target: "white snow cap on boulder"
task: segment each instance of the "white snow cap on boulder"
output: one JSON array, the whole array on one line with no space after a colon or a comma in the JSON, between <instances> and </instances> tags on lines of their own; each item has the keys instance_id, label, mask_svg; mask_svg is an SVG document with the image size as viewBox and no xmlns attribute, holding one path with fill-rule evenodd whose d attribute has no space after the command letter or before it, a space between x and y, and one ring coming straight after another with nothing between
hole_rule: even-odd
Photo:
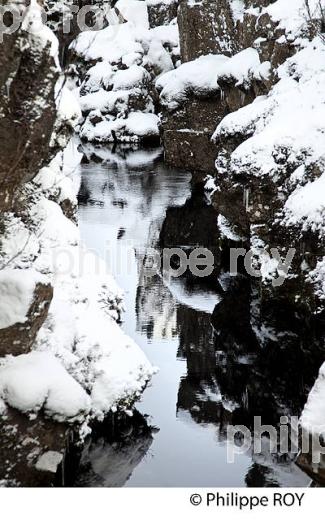
<instances>
[{"instance_id":1,"label":"white snow cap on boulder","mask_svg":"<svg viewBox=\"0 0 325 520\"><path fill-rule=\"evenodd\" d=\"M236 86L248 84L251 78L259 78L268 73L269 67L262 66L259 57L258 53L254 48L249 48L242 51L230 58L223 55L215 55L211 54L199 57L195 60L183 64L175 70L170 71L159 77L156 83L157 90L161 92L160 97L162 104L171 110L175 109L191 95L202 97L216 93L220 88L218 81L222 79L235 81Z\"/></svg>"},{"instance_id":2,"label":"white snow cap on boulder","mask_svg":"<svg viewBox=\"0 0 325 520\"><path fill-rule=\"evenodd\" d=\"M50 352L33 352L15 357L7 356L0 366L0 397L9 405L23 412L37 412L42 409L49 416L59 421L75 420L79 418L83 419L90 409L90 398L80 384L72 377L68 373L60 362Z\"/></svg>"}]
</instances>

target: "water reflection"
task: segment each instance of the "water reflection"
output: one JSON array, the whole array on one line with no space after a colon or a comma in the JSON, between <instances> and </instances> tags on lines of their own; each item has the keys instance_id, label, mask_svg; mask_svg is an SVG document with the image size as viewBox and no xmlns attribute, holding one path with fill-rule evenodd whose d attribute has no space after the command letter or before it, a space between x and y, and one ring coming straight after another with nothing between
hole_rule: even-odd
<instances>
[{"instance_id":1,"label":"water reflection","mask_svg":"<svg viewBox=\"0 0 325 520\"><path fill-rule=\"evenodd\" d=\"M79 487L120 487L124 486L135 468L146 455L147 457L153 438L153 430L149 428L144 417L136 411L132 417L126 416L115 418L109 416L104 422L93 429L92 436L87 439L85 446L80 456L78 475L73 484Z\"/></svg>"},{"instance_id":2,"label":"water reflection","mask_svg":"<svg viewBox=\"0 0 325 520\"><path fill-rule=\"evenodd\" d=\"M100 149L89 147L84 149L80 201L80 221L82 233L87 245L103 255L107 239L114 257L129 255L130 264L127 270L120 269L117 261L112 263L113 274L124 290L127 308L123 327L145 351L152 363L160 367L160 371L144 394L138 410L144 414L149 414L148 423L159 428L159 432L149 439L141 431L128 448L98 439L91 441L80 478L83 485L174 486L305 486L310 480L297 468L291 455L268 455L265 440L263 453L257 456L250 452L237 457L234 464L227 464L226 433L228 425L242 424L252 429L254 415L261 415L263 423L278 426L280 415L299 415L324 356L316 327L295 316L288 318L288 309L280 309L278 305L261 306L258 289L243 277L227 281L225 256L217 231L217 214L199 189L191 190L189 173L166 168L160 150ZM187 252L197 245L210 248L215 255L215 269L209 280L198 280L188 275L167 283L159 273L150 278L143 276L144 249L148 247L183 247ZM150 445L150 457L144 457Z\"/></svg>"}]
</instances>

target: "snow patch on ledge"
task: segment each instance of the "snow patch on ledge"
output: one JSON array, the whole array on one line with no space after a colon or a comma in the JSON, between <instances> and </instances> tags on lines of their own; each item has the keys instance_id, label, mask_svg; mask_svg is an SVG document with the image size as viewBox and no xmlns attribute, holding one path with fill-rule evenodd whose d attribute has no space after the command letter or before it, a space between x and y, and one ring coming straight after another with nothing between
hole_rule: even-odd
<instances>
[{"instance_id":1,"label":"snow patch on ledge","mask_svg":"<svg viewBox=\"0 0 325 520\"><path fill-rule=\"evenodd\" d=\"M192 95L199 97L204 97L213 95L220 91L220 86L217 81L224 80L235 81L236 86L247 86L253 78L261 79L269 74L269 64L261 64L258 53L254 48L247 48L230 58L224 55L217 55L211 54L202 56L192 61L183 64L175 70L168 71L157 79L156 83L156 87L160 94L160 101L168 110L175 110Z\"/></svg>"},{"instance_id":2,"label":"snow patch on ledge","mask_svg":"<svg viewBox=\"0 0 325 520\"><path fill-rule=\"evenodd\" d=\"M9 327L18 323L24 323L27 319L27 314L32 303L34 291L37 283L42 282L45 278L34 270L17 270L8 268L8 269L0 270L0 329Z\"/></svg>"}]
</instances>

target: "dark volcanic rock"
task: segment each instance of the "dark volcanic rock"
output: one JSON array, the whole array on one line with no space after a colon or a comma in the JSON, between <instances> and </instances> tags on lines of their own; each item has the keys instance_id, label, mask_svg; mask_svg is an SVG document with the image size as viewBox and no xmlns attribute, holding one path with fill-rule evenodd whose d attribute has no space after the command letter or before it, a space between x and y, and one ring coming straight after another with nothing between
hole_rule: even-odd
<instances>
[{"instance_id":1,"label":"dark volcanic rock","mask_svg":"<svg viewBox=\"0 0 325 520\"><path fill-rule=\"evenodd\" d=\"M186 168L195 171L203 172L204 175L208 172L213 172L215 168L214 164L215 162L216 148L211 143L209 134L202 132L193 131L184 129L186 130L168 130L164 132L163 141L165 149L165 158L167 163L180 168Z\"/></svg>"},{"instance_id":2,"label":"dark volcanic rock","mask_svg":"<svg viewBox=\"0 0 325 520\"><path fill-rule=\"evenodd\" d=\"M174 19L176 19L179 0L174 0L170 2L164 2L164 0L159 1L161 2L151 2L153 3L148 2L148 12L149 24L150 28L154 28L158 26L167 25Z\"/></svg>"},{"instance_id":3,"label":"dark volcanic rock","mask_svg":"<svg viewBox=\"0 0 325 520\"><path fill-rule=\"evenodd\" d=\"M161 124L166 162L177 167L187 168L194 172L213 173L215 169L215 161L220 147L211 141L212 135L216 127L227 114L248 104L255 98L254 88L235 87L232 82L221 81L222 90L205 98L197 97L193 95L176 110L172 111L163 110Z\"/></svg>"},{"instance_id":4,"label":"dark volcanic rock","mask_svg":"<svg viewBox=\"0 0 325 520\"><path fill-rule=\"evenodd\" d=\"M35 420L30 420L30 418L13 409L8 408L4 416L0 417L0 486L5 487L16 487L63 486L65 481L65 463L68 459L68 448L73 440L73 433L69 426L58 423L39 417Z\"/></svg>"},{"instance_id":5,"label":"dark volcanic rock","mask_svg":"<svg viewBox=\"0 0 325 520\"><path fill-rule=\"evenodd\" d=\"M11 208L16 190L21 184L30 180L35 176L50 154L50 140L56 115L54 88L58 73L49 49L28 45L28 34L21 30L16 32L1 44L0 62L1 78L0 88L1 92L0 108L2 113L0 124L1 155L0 159L0 211L5 211ZM8 80L10 74L10 83Z\"/></svg>"},{"instance_id":6,"label":"dark volcanic rock","mask_svg":"<svg viewBox=\"0 0 325 520\"><path fill-rule=\"evenodd\" d=\"M180 38L181 56L182 62L192 61L200 56L211 53L218 54L232 55L239 49L234 38L235 26L230 6L228 0L205 0L197 3L186 0L181 0L178 12L178 21L180 32Z\"/></svg>"},{"instance_id":7,"label":"dark volcanic rock","mask_svg":"<svg viewBox=\"0 0 325 520\"><path fill-rule=\"evenodd\" d=\"M27 353L31 350L37 334L44 322L47 316L49 307L53 296L53 289L51 285L39 283L35 287L33 300L27 315L27 320L23 323L18 323L7 328L0 329L0 355L3 356L8 354L17 355Z\"/></svg>"}]
</instances>

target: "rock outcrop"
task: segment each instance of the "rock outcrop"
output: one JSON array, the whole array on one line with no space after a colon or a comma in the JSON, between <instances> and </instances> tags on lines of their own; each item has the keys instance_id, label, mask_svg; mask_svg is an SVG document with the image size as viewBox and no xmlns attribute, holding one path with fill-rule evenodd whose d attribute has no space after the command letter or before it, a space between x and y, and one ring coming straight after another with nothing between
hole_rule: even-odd
<instances>
[{"instance_id":1,"label":"rock outcrop","mask_svg":"<svg viewBox=\"0 0 325 520\"><path fill-rule=\"evenodd\" d=\"M2 151L0 165L0 211L5 211L11 208L18 188L25 182L29 181L41 167L50 155L50 141L53 127L56 117L56 112L54 90L58 72L53 56L56 51L54 41L33 33L33 21L27 16L20 29L10 34L3 34L4 41L1 45L0 54L0 63L1 73L0 82L1 96L0 109L1 113L0 126L0 138L2 145ZM17 10L21 4L26 9L27 2L18 2L10 2L16 5ZM8 3L1 1L2 5ZM36 25L38 20L33 20Z\"/></svg>"},{"instance_id":2,"label":"rock outcrop","mask_svg":"<svg viewBox=\"0 0 325 520\"><path fill-rule=\"evenodd\" d=\"M70 64L77 68L80 81L80 101L83 117L79 133L82 140L99 143L116 142L139 142L145 144L159 144L157 93L154 86L157 76L173 68L178 58L178 29L176 24L172 22L167 25L156 26L150 17L152 13L145 2L133 0L129 2L120 1L115 5L123 15L123 22L111 22L108 27L95 32L87 31L82 33L71 47ZM176 4L170 2L168 9L174 8ZM166 16L166 21L172 17Z\"/></svg>"},{"instance_id":3,"label":"rock outcrop","mask_svg":"<svg viewBox=\"0 0 325 520\"><path fill-rule=\"evenodd\" d=\"M231 56L241 48L235 38L235 22L229 0L211 0L195 1L181 0L178 12L178 22L180 34L180 46L182 62L192 61L200 56L210 54L222 54Z\"/></svg>"},{"instance_id":4,"label":"rock outcrop","mask_svg":"<svg viewBox=\"0 0 325 520\"><path fill-rule=\"evenodd\" d=\"M1 111L0 134L2 138L0 180L0 411L1 430L5 433L1 441L1 485L54 485L57 481L72 431L79 440L89 433L88 422L103 419L108 412L129 410L146 385L154 371L139 347L124 334L119 324L123 306L121 292L102 264L100 274L95 268L96 258L83 248L76 222L78 180L78 167L81 157L71 136L81 114L78 102L67 85L58 60L59 43L52 31L42 21L40 4L35 0L29 2L12 2L25 14L21 25L13 35L5 35L0 51L1 79ZM15 453L5 456L15 445ZM61 41L61 50L65 48L67 42ZM53 420L66 424L53 425Z\"/></svg>"},{"instance_id":5,"label":"rock outcrop","mask_svg":"<svg viewBox=\"0 0 325 520\"><path fill-rule=\"evenodd\" d=\"M178 13L182 66L158 78L157 84L162 108L162 135L167 163L191 169L194 185L205 183L208 200L218 215L216 234L219 238L219 279L225 290L224 301L216 307L212 321L221 338L216 349L226 349L228 332L239 350L236 357L247 351L248 345L257 353L262 348L271 365L281 352L294 353L301 341L312 344L311 351L318 359L301 394L300 405L292 408L292 413L300 413L325 352L324 333L322 325L324 317L324 255L325 251L324 232L325 217L324 196L324 126L322 116L324 77L323 58L325 50L322 29L322 15L315 1L309 14L303 1L287 6L282 0L233 2L227 1L181 2ZM229 277L229 260L234 249L239 247L251 255L247 264L238 261L237 278ZM240 327L231 322L231 331L226 332L229 313L234 313ZM318 399L306 406L314 410L314 424ZM322 382L323 368L315 386L318 392ZM254 400L255 390L251 393L247 382L248 399ZM247 346L239 353L244 334ZM277 374L266 375L273 381ZM287 258L287 272L282 271ZM306 468L308 457L301 461ZM246 270L248 263L254 272ZM246 293L246 303L241 300ZM235 234L240 240L234 242Z\"/></svg>"},{"instance_id":6,"label":"rock outcrop","mask_svg":"<svg viewBox=\"0 0 325 520\"><path fill-rule=\"evenodd\" d=\"M150 28L169 25L177 16L177 12L178 8L179 0L147 0L149 24Z\"/></svg>"},{"instance_id":7,"label":"rock outcrop","mask_svg":"<svg viewBox=\"0 0 325 520\"><path fill-rule=\"evenodd\" d=\"M249 240L258 265L263 264L263 251L278 247L282 261L290 246L296 253L291 265L292 272L279 290L269 289L273 272L266 273L262 285L265 298L283 296L293 308L299 306L312 313L321 310L319 282L324 246L320 224L322 209L308 207L309 193L322 179L322 146L317 137L317 124L308 133L315 132L314 143L298 134L299 125L288 120L303 105L307 125L313 118L313 107L308 105L308 90L313 82L311 73L304 67L307 59L315 74L321 74L319 57L323 52L323 44L317 36L320 21L308 20L299 6L293 6L289 14L281 8L281 0L274 2L211 2L181 2L178 14L183 65L159 78L156 85L159 92L162 109L162 132L167 163L192 169L194 182L201 182L207 173L216 179L211 200L216 210L235 228L240 229ZM198 20L203 34L195 30L189 37L190 30L184 19ZM277 137L269 136L269 132L276 131L279 124ZM281 117L288 110L287 125ZM297 135L296 145L287 144ZM199 12L200 16L192 16L192 11ZM304 208L297 209L301 202Z\"/></svg>"}]
</instances>

